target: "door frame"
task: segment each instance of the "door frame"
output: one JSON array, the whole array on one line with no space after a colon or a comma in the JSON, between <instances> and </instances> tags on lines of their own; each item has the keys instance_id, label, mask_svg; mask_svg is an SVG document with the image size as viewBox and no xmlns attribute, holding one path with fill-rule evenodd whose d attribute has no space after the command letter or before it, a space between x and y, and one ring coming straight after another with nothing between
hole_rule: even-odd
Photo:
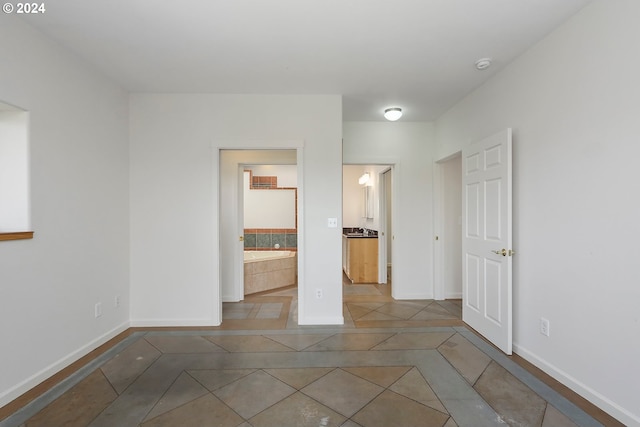
<instances>
[{"instance_id":1,"label":"door frame","mask_svg":"<svg viewBox=\"0 0 640 427\"><path fill-rule=\"evenodd\" d=\"M391 196L391 209L393 213L391 221L392 233L397 226L396 222L398 215L395 213L399 211L398 189L399 181L397 177L399 174L399 161L393 160L388 161L377 159L376 161L368 162L351 162L347 163L343 162L342 166L377 166L385 168L380 172L375 173L378 180L378 199L379 211L381 202L380 193L380 180L383 179L383 174L391 170L391 179L392 183ZM386 273L387 247L381 248L381 239L378 239L378 269L381 269L381 261L384 256L384 268ZM391 273L391 277L392 289L391 287L392 296L395 300L394 292L398 289L395 278L397 275L396 269L392 268ZM396 243L394 238L385 234L385 238L391 238L391 250L392 254L396 253ZM386 229L386 222L380 226Z\"/></svg>"},{"instance_id":2,"label":"door frame","mask_svg":"<svg viewBox=\"0 0 640 427\"><path fill-rule=\"evenodd\" d=\"M244 213L238 211L239 207L239 189L238 168L247 161L239 161L233 165L235 179L231 180L223 179L223 168L221 162L221 151L259 151L296 150L298 227L297 242L298 286L298 319L304 319L305 310L303 297L305 288L304 233L304 140L256 140L238 143L234 141L213 141L212 146L212 163L213 221L214 269L212 291L214 302L211 317L214 325L222 325L222 305L223 301L222 288L223 276L231 271L234 291L238 289L238 278L234 270L243 266L243 244L237 235L239 216ZM232 214L228 216L231 224L225 224L225 230L221 229L221 208L226 201L230 203ZM231 201L222 200L221 193L221 188L223 181L231 186ZM234 248L230 257L228 248Z\"/></svg>"},{"instance_id":3,"label":"door frame","mask_svg":"<svg viewBox=\"0 0 640 427\"><path fill-rule=\"evenodd\" d=\"M443 300L446 298L445 293L446 272L445 265L445 245L449 237L446 233L444 224L445 222L445 214L444 210L447 191L444 176L444 164L456 158L461 158L462 154L462 149L434 162L433 174L434 190L434 225L433 248L434 259L433 262L434 267L433 271L434 297L435 300ZM462 252L459 256L462 257Z\"/></svg>"}]
</instances>

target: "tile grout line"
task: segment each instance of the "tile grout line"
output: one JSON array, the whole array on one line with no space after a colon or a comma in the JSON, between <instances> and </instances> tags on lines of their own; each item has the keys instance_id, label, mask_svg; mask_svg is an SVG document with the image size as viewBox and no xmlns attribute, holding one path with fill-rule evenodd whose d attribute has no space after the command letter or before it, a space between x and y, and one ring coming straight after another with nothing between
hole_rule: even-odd
<instances>
[{"instance_id":1,"label":"tile grout line","mask_svg":"<svg viewBox=\"0 0 640 427\"><path fill-rule=\"evenodd\" d=\"M586 427L603 427L603 425L580 408L537 378L532 374L502 353L497 350L466 328L462 327L456 327L458 332L497 363L513 375L524 384L540 396L549 404L550 404L578 425Z\"/></svg>"},{"instance_id":2,"label":"tile grout line","mask_svg":"<svg viewBox=\"0 0 640 427\"><path fill-rule=\"evenodd\" d=\"M59 397L86 378L90 374L109 360L118 353L145 335L145 332L135 332L82 367L70 375L14 413L0 422L0 427L12 427L19 426L24 423Z\"/></svg>"}]
</instances>

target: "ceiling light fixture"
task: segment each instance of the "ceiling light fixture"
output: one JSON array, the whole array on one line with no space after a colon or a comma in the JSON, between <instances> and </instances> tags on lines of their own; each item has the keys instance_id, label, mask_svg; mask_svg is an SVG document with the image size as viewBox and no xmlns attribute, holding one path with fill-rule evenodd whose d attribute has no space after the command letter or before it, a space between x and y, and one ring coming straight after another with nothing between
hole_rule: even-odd
<instances>
[{"instance_id":1,"label":"ceiling light fixture","mask_svg":"<svg viewBox=\"0 0 640 427\"><path fill-rule=\"evenodd\" d=\"M475 68L482 71L490 67L492 63L492 59L490 58L481 58L475 62Z\"/></svg>"},{"instance_id":2,"label":"ceiling light fixture","mask_svg":"<svg viewBox=\"0 0 640 427\"><path fill-rule=\"evenodd\" d=\"M399 119L402 115L402 109L398 107L392 107L394 108L389 108L385 109L384 114L384 116L387 120L391 121L395 121Z\"/></svg>"},{"instance_id":3,"label":"ceiling light fixture","mask_svg":"<svg viewBox=\"0 0 640 427\"><path fill-rule=\"evenodd\" d=\"M359 181L358 181L360 185L364 185L364 184L368 183L369 179L370 178L369 173L364 173L364 174L360 176Z\"/></svg>"}]
</instances>

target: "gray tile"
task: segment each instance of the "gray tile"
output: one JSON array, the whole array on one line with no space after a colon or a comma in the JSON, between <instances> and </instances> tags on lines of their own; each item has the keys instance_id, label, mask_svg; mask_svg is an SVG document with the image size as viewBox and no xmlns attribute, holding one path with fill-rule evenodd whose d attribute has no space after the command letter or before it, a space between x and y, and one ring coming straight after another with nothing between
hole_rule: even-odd
<instances>
[{"instance_id":1,"label":"gray tile","mask_svg":"<svg viewBox=\"0 0 640 427\"><path fill-rule=\"evenodd\" d=\"M578 425L571 421L568 417L563 414L550 404L547 405L542 425L542 427L578 427Z\"/></svg>"},{"instance_id":2,"label":"gray tile","mask_svg":"<svg viewBox=\"0 0 640 427\"><path fill-rule=\"evenodd\" d=\"M438 351L457 369L470 384L474 384L491 360L488 356L459 334L455 334L447 341L438 347Z\"/></svg>"},{"instance_id":3,"label":"gray tile","mask_svg":"<svg viewBox=\"0 0 640 427\"><path fill-rule=\"evenodd\" d=\"M291 348L299 351L304 349L319 342L324 340L330 336L330 334L289 334L285 335L267 335L267 337L273 340L281 343Z\"/></svg>"},{"instance_id":4,"label":"gray tile","mask_svg":"<svg viewBox=\"0 0 640 427\"><path fill-rule=\"evenodd\" d=\"M287 248L297 248L297 235L295 234L291 234L287 233L285 236L285 244Z\"/></svg>"},{"instance_id":5,"label":"gray tile","mask_svg":"<svg viewBox=\"0 0 640 427\"><path fill-rule=\"evenodd\" d=\"M245 233L244 236L244 247L247 248L255 248L257 245L257 238L255 233Z\"/></svg>"},{"instance_id":6,"label":"gray tile","mask_svg":"<svg viewBox=\"0 0 640 427\"><path fill-rule=\"evenodd\" d=\"M414 349L435 349L452 336L454 332L402 332L395 335L373 348L375 350L385 350Z\"/></svg>"},{"instance_id":7,"label":"gray tile","mask_svg":"<svg viewBox=\"0 0 640 427\"><path fill-rule=\"evenodd\" d=\"M415 367L414 367L405 375L389 387L391 391L412 399L424 405L432 408L446 414L447 413L446 409L426 381Z\"/></svg>"},{"instance_id":8,"label":"gray tile","mask_svg":"<svg viewBox=\"0 0 640 427\"><path fill-rule=\"evenodd\" d=\"M162 356L141 375L110 405L91 423L89 427L137 427L161 397L181 373L182 369L180 365L175 363L174 359Z\"/></svg>"},{"instance_id":9,"label":"gray tile","mask_svg":"<svg viewBox=\"0 0 640 427\"><path fill-rule=\"evenodd\" d=\"M143 339L139 339L114 357L102 366L101 370L112 385L117 393L121 393L139 376L162 354L158 350Z\"/></svg>"},{"instance_id":10,"label":"gray tile","mask_svg":"<svg viewBox=\"0 0 640 427\"><path fill-rule=\"evenodd\" d=\"M96 370L83 380L27 421L26 427L73 426L86 426L118 396L100 370Z\"/></svg>"},{"instance_id":11,"label":"gray tile","mask_svg":"<svg viewBox=\"0 0 640 427\"><path fill-rule=\"evenodd\" d=\"M304 350L306 351L324 351L347 350L369 350L393 335L393 333L354 333L352 334L336 334L329 338L315 345Z\"/></svg>"},{"instance_id":12,"label":"gray tile","mask_svg":"<svg viewBox=\"0 0 640 427\"><path fill-rule=\"evenodd\" d=\"M210 394L207 394L201 397L142 424L141 427L173 427L177 426L184 427L235 427L244 421L242 418L218 399Z\"/></svg>"},{"instance_id":13,"label":"gray tile","mask_svg":"<svg viewBox=\"0 0 640 427\"><path fill-rule=\"evenodd\" d=\"M257 234L256 247L261 248L270 248L272 247L271 242L271 235L269 234Z\"/></svg>"},{"instance_id":14,"label":"gray tile","mask_svg":"<svg viewBox=\"0 0 640 427\"><path fill-rule=\"evenodd\" d=\"M203 353L222 352L226 351L202 337L196 336L147 336L146 340L163 353Z\"/></svg>"},{"instance_id":15,"label":"gray tile","mask_svg":"<svg viewBox=\"0 0 640 427\"><path fill-rule=\"evenodd\" d=\"M474 387L478 392L496 411L509 425L540 426L542 423L547 403L535 393L497 363L491 362L476 383Z\"/></svg>"},{"instance_id":16,"label":"gray tile","mask_svg":"<svg viewBox=\"0 0 640 427\"><path fill-rule=\"evenodd\" d=\"M144 420L149 420L172 410L204 395L208 394L208 390L206 389L191 376L183 372L176 380L158 402Z\"/></svg>"},{"instance_id":17,"label":"gray tile","mask_svg":"<svg viewBox=\"0 0 640 427\"><path fill-rule=\"evenodd\" d=\"M257 371L213 392L214 394L245 419L249 419L276 403L294 393L295 389L262 371Z\"/></svg>"},{"instance_id":18,"label":"gray tile","mask_svg":"<svg viewBox=\"0 0 640 427\"><path fill-rule=\"evenodd\" d=\"M305 394L347 417L350 417L362 408L385 389L370 382L360 378L341 369L336 369L301 390Z\"/></svg>"},{"instance_id":19,"label":"gray tile","mask_svg":"<svg viewBox=\"0 0 640 427\"><path fill-rule=\"evenodd\" d=\"M189 370L188 373L197 381L210 391L214 391L222 387L248 375L256 371L255 369L222 369L218 370Z\"/></svg>"},{"instance_id":20,"label":"gray tile","mask_svg":"<svg viewBox=\"0 0 640 427\"><path fill-rule=\"evenodd\" d=\"M364 408L352 417L354 421L368 427L386 427L399 425L406 426L442 426L450 416L388 390L378 396Z\"/></svg>"},{"instance_id":21,"label":"gray tile","mask_svg":"<svg viewBox=\"0 0 640 427\"><path fill-rule=\"evenodd\" d=\"M286 247L285 234L281 233L275 233L271 235L271 246L274 248L276 244L280 245L281 249L282 248Z\"/></svg>"},{"instance_id":22,"label":"gray tile","mask_svg":"<svg viewBox=\"0 0 640 427\"><path fill-rule=\"evenodd\" d=\"M253 427L280 427L285 426L308 427L316 427L320 426L333 427L340 427L346 418L327 407L299 392L297 392L250 419L250 422Z\"/></svg>"},{"instance_id":23,"label":"gray tile","mask_svg":"<svg viewBox=\"0 0 640 427\"><path fill-rule=\"evenodd\" d=\"M206 337L208 340L213 342L222 348L230 352L280 352L293 351L293 349L260 335L248 335L246 336L214 336Z\"/></svg>"},{"instance_id":24,"label":"gray tile","mask_svg":"<svg viewBox=\"0 0 640 427\"><path fill-rule=\"evenodd\" d=\"M327 374L333 370L333 368L285 368L281 369L267 369L264 371L293 387L297 389L300 389L306 386Z\"/></svg>"}]
</instances>

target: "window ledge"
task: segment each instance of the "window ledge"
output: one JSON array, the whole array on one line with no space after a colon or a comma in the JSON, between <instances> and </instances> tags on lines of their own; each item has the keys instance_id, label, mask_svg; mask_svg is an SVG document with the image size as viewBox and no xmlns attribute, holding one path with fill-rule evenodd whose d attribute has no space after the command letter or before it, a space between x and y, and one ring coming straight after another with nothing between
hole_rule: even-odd
<instances>
[{"instance_id":1,"label":"window ledge","mask_svg":"<svg viewBox=\"0 0 640 427\"><path fill-rule=\"evenodd\" d=\"M23 232L0 232L0 241L16 240L31 239L33 238L34 231L25 231Z\"/></svg>"}]
</instances>

